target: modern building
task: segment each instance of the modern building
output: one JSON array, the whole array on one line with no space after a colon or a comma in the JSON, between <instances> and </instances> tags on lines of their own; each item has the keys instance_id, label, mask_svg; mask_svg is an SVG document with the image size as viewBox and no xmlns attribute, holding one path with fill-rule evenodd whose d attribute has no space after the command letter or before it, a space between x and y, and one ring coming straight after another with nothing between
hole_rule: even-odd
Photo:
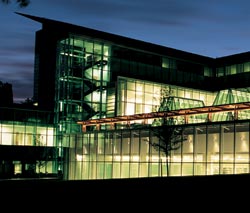
<instances>
[{"instance_id":1,"label":"modern building","mask_svg":"<svg viewBox=\"0 0 250 213\"><path fill-rule=\"evenodd\" d=\"M117 35L36 16L17 13L42 24L42 28L36 32L34 79L34 98L35 109L24 109L2 108L0 112L5 119L0 120L0 150L13 155L1 155L2 159L2 174L8 174L8 177L23 176L30 172L39 177L46 175L61 177L66 180L129 178L167 176L184 176L250 173L250 163L249 133L250 123L250 52L246 52L219 58L212 58ZM22 149L17 155L16 149ZM16 114L21 116L5 116ZM19 113L22 109L26 113ZM3 110L9 110L8 114Z\"/></svg>"}]
</instances>

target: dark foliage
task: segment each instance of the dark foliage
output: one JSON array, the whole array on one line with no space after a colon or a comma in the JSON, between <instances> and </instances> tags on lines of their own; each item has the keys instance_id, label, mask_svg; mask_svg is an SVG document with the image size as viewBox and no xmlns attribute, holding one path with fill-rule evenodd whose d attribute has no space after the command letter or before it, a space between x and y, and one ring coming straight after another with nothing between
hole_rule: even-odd
<instances>
[{"instance_id":1,"label":"dark foliage","mask_svg":"<svg viewBox=\"0 0 250 213\"><path fill-rule=\"evenodd\" d=\"M15 2L17 3L19 7L24 8L22 7L27 7L30 3L30 1L28 0L16 0ZM3 2L1 3L8 4L12 3L12 1L10 0L0 0Z\"/></svg>"}]
</instances>

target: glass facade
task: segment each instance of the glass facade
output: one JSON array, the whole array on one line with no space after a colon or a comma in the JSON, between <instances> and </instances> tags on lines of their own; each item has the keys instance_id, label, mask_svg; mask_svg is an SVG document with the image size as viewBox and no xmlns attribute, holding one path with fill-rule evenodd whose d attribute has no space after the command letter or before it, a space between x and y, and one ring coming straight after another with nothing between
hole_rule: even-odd
<instances>
[{"instance_id":1,"label":"glass facade","mask_svg":"<svg viewBox=\"0 0 250 213\"><path fill-rule=\"evenodd\" d=\"M131 125L131 131L123 127L127 124L117 126L118 131L84 133L77 137L77 148L73 147L69 153L72 159L76 156L76 161L72 161L67 178L72 179L94 179L117 178L151 177L156 176L176 176L199 175L232 174L245 173L249 173L249 122L229 123L222 123L222 121L229 121L227 111L213 114L213 123L205 124L207 120L207 114L203 115L193 115L189 121L189 125L183 125L184 133L187 137L179 149L171 151L170 155L166 156L160 151L155 149L150 145L149 141L159 141L159 138L154 135L152 129L143 127L138 130L134 128L137 125ZM120 77L118 81L118 87L117 108L118 115L130 115L151 112L155 110L174 110L199 107L209 106L234 103L248 102L248 97L250 97L246 91L236 90L221 91L217 93L213 93L169 85L160 84L128 78ZM239 120L245 120L250 111L244 110L239 113ZM168 97L166 102L162 96L163 91L171 92L171 96ZM183 118L177 118L175 125L182 124ZM146 122L154 127L154 120ZM143 120L138 122L143 125ZM228 102L228 99L235 101ZM84 167L84 174L81 172ZM164 128L160 126L157 128ZM75 176L81 174L81 176Z\"/></svg>"},{"instance_id":2,"label":"glass facade","mask_svg":"<svg viewBox=\"0 0 250 213\"><path fill-rule=\"evenodd\" d=\"M225 104L229 104L249 102L250 100L250 95L249 88L231 89L223 90L219 91L214 101L213 106ZM235 115L235 112L224 112L222 113L217 113L213 115L212 120L215 121L226 121L233 120ZM244 119L250 119L250 111L248 110L242 110L238 112L237 113L237 119L243 120Z\"/></svg>"},{"instance_id":3,"label":"glass facade","mask_svg":"<svg viewBox=\"0 0 250 213\"><path fill-rule=\"evenodd\" d=\"M33 123L27 124L18 123L11 121L13 122L6 122L0 123L0 144L3 145L10 145L31 146L54 146L54 130L53 126L49 127L50 126L44 126L34 125Z\"/></svg>"},{"instance_id":4,"label":"glass facade","mask_svg":"<svg viewBox=\"0 0 250 213\"><path fill-rule=\"evenodd\" d=\"M236 122L232 124L228 123L218 123L211 125L204 124L193 126L185 126L183 134L187 135L187 140L182 143L179 149L171 151L170 156L164 156L164 154L150 145L149 141L156 141L160 139L154 133L151 128L124 130L108 131L101 131L81 134L77 136L76 146L71 148L69 152L70 157L69 170L67 177L69 179L98 179L121 178L153 177L158 176L176 176L203 175L230 174L249 173L249 122ZM154 127L158 129L163 127Z\"/></svg>"},{"instance_id":5,"label":"glass facade","mask_svg":"<svg viewBox=\"0 0 250 213\"><path fill-rule=\"evenodd\" d=\"M107 90L110 79L109 57L110 47L99 42L96 42L72 35L68 38L60 41L58 48L58 57L56 77L56 97L55 97L57 118L56 122L60 125L60 132L65 133L78 132L80 127L76 125L76 121L82 119L101 118L109 114L114 114L114 109L107 107L108 97Z\"/></svg>"},{"instance_id":6,"label":"glass facade","mask_svg":"<svg viewBox=\"0 0 250 213\"><path fill-rule=\"evenodd\" d=\"M57 155L58 151L55 147L55 129L53 123L53 117L52 113L43 111L0 108L0 154L1 158L0 165L0 177L8 178L13 177L46 177L57 176L57 170L58 166L57 163Z\"/></svg>"},{"instance_id":7,"label":"glass facade","mask_svg":"<svg viewBox=\"0 0 250 213\"><path fill-rule=\"evenodd\" d=\"M191 89L192 88L179 87L174 85L162 84L134 79L121 77L118 80L117 113L119 115L129 115L154 112L161 111L176 110L190 108L209 106L213 104L216 94L216 93L199 90ZM203 122L207 119L207 115L194 115L189 118L189 123L198 123ZM175 120L175 124L179 124L183 123L183 117ZM156 120L149 120L147 124L152 124ZM140 124L145 121L139 121ZM138 120L134 122L138 123Z\"/></svg>"},{"instance_id":8,"label":"glass facade","mask_svg":"<svg viewBox=\"0 0 250 213\"><path fill-rule=\"evenodd\" d=\"M216 76L218 77L230 75L238 74L246 72L250 72L250 63L248 60L247 62L234 64L229 65L225 65L221 67L218 67L216 70Z\"/></svg>"}]
</instances>

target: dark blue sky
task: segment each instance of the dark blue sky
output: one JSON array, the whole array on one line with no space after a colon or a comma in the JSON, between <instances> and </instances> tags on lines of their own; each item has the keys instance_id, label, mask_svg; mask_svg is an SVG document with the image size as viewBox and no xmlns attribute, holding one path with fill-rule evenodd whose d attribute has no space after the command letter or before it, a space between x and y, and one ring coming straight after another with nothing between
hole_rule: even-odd
<instances>
[{"instance_id":1,"label":"dark blue sky","mask_svg":"<svg viewBox=\"0 0 250 213\"><path fill-rule=\"evenodd\" d=\"M14 13L19 12L70 23L116 34L194 53L216 58L222 56L245 52L250 50L250 0L244 0L138 0L32 0L29 6L25 8L19 8L14 2L8 5L0 4L0 15L1 19L0 26L0 81L11 83L13 87L14 98L15 102L22 101L27 98L31 98L33 94L33 77L35 32L41 28L40 24Z\"/></svg>"}]
</instances>

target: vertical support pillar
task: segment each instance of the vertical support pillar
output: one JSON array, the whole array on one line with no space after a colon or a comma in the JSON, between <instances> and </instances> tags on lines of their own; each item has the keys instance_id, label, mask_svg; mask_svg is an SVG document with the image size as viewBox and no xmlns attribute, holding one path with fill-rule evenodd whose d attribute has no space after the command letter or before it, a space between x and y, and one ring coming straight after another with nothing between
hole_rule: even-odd
<instances>
[{"instance_id":1,"label":"vertical support pillar","mask_svg":"<svg viewBox=\"0 0 250 213\"><path fill-rule=\"evenodd\" d=\"M115 129L115 124L113 123L110 124L110 129L113 130Z\"/></svg>"},{"instance_id":2,"label":"vertical support pillar","mask_svg":"<svg viewBox=\"0 0 250 213\"><path fill-rule=\"evenodd\" d=\"M184 120L185 124L188 124L189 120L189 119L188 115L184 115Z\"/></svg>"},{"instance_id":3,"label":"vertical support pillar","mask_svg":"<svg viewBox=\"0 0 250 213\"><path fill-rule=\"evenodd\" d=\"M238 120L238 110L236 108L234 111L234 120Z\"/></svg>"},{"instance_id":4,"label":"vertical support pillar","mask_svg":"<svg viewBox=\"0 0 250 213\"><path fill-rule=\"evenodd\" d=\"M212 113L210 112L208 112L207 118L207 122L212 122Z\"/></svg>"},{"instance_id":5,"label":"vertical support pillar","mask_svg":"<svg viewBox=\"0 0 250 213\"><path fill-rule=\"evenodd\" d=\"M96 124L96 128L99 132L100 128L100 124Z\"/></svg>"}]
</instances>

